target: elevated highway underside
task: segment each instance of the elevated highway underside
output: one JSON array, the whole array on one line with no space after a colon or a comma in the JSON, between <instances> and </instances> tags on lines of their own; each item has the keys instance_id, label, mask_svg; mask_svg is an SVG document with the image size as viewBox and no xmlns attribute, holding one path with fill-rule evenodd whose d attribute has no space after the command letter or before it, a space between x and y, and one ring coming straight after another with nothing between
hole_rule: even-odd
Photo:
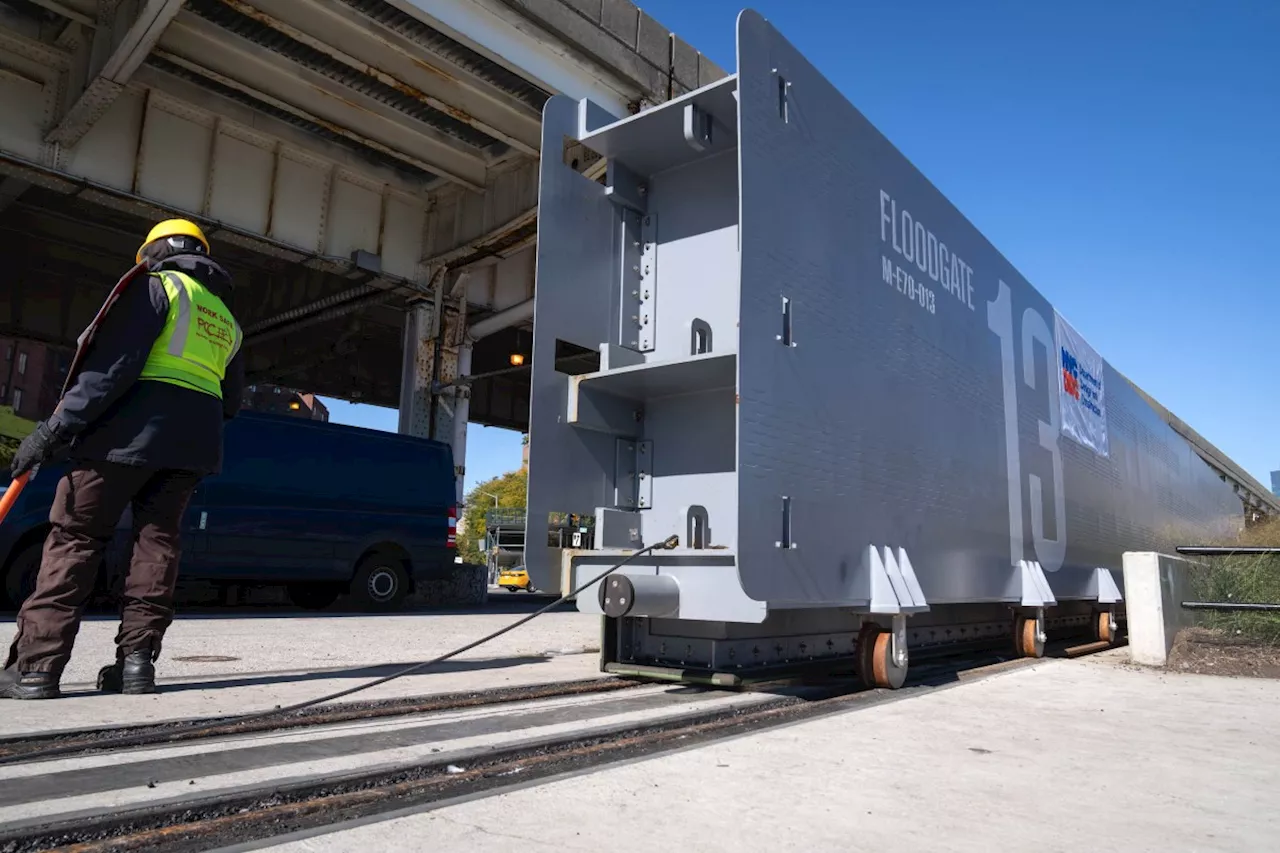
<instances>
[{"instance_id":1,"label":"elevated highway underside","mask_svg":"<svg viewBox=\"0 0 1280 853\"><path fill-rule=\"evenodd\" d=\"M346 399L401 408L401 430L454 441L453 402L431 393L454 380L466 328L489 318L487 336L474 342L469 374L499 373L470 383L469 420L514 429L527 428L528 375L510 368L509 356L528 347L532 300L541 107L554 92L592 98L622 116L724 75L721 71L626 0L40 0L0 0L0 261L0 335L70 348L154 220L180 214L200 223L237 281L234 310L245 327L250 378Z\"/></svg>"},{"instance_id":2,"label":"elevated highway underside","mask_svg":"<svg viewBox=\"0 0 1280 853\"><path fill-rule=\"evenodd\" d=\"M246 330L248 381L299 387L322 395L392 407L400 404L406 310L424 297L414 283L389 281L370 270L319 259L313 262L282 249L277 255L254 250L221 231L209 231L217 258L232 271L237 284L232 306ZM106 289L130 266L140 237L155 220L155 214L127 212L83 199L83 189L64 193L34 185L0 215L0 252L10 286L0 309L0 335L51 344L70 352L77 336L101 304ZM479 421L520 430L525 427L527 398L516 375L478 381L473 406ZM485 339L474 360L476 372L507 366L510 350L522 344L515 329ZM531 295L523 280L532 259L527 251L500 271L495 264L472 276L491 286L502 272L511 298Z\"/></svg>"}]
</instances>

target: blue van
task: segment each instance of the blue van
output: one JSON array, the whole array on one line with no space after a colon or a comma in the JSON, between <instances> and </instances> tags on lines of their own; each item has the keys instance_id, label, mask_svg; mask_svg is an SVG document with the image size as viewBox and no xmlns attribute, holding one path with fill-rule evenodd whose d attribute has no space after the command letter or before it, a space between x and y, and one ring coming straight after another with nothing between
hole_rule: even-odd
<instances>
[{"instance_id":1,"label":"blue van","mask_svg":"<svg viewBox=\"0 0 1280 853\"><path fill-rule=\"evenodd\" d=\"M224 428L224 472L204 480L194 495L184 521L180 580L230 584L284 584L295 604L319 610L348 592L358 608L379 611L395 610L419 583L449 576L455 563L457 508L452 450L446 443L286 416L244 411ZM0 561L5 596L14 607L30 592L38 566L54 492L66 466L46 466L26 487L0 529ZM130 557L130 512L126 511L99 576L99 592L111 587Z\"/></svg>"}]
</instances>

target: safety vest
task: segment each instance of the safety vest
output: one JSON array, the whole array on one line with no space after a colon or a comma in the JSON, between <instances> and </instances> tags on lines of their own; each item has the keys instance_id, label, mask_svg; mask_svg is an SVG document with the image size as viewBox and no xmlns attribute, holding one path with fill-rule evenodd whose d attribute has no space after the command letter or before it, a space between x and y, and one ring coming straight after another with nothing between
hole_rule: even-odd
<instances>
[{"instance_id":1,"label":"safety vest","mask_svg":"<svg viewBox=\"0 0 1280 853\"><path fill-rule=\"evenodd\" d=\"M238 351L242 342L241 330L224 303L194 278L182 272L164 271L157 273L168 295L169 307L164 329L156 340L143 367L140 379L164 382L206 393L221 399L221 385L227 366Z\"/></svg>"}]
</instances>

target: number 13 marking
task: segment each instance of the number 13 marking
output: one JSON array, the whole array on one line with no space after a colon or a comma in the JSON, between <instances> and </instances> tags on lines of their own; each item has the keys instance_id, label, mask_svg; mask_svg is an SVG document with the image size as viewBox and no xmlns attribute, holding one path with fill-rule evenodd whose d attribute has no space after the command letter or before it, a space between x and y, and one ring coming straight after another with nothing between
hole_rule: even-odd
<instances>
[{"instance_id":1,"label":"number 13 marking","mask_svg":"<svg viewBox=\"0 0 1280 853\"><path fill-rule=\"evenodd\" d=\"M1049 423L1039 421L1039 442L1052 458L1056 539L1047 539L1044 534L1043 485L1040 476L1028 474L1035 553L1044 571L1058 571L1065 559L1065 511L1062 462L1058 441L1060 430L1060 411L1057 391L1056 350L1052 334L1043 316L1030 306L1022 313L1022 341L1023 381L1031 389L1036 389L1034 342L1038 339L1046 348L1046 389L1049 399ZM998 297L987 304L989 329L999 337L1001 345L1003 399L1009 509L1011 563L1015 565L1024 558L1023 501L1020 445L1018 431L1018 398L1014 347L1015 341L1011 292L1007 284L1000 280Z\"/></svg>"}]
</instances>

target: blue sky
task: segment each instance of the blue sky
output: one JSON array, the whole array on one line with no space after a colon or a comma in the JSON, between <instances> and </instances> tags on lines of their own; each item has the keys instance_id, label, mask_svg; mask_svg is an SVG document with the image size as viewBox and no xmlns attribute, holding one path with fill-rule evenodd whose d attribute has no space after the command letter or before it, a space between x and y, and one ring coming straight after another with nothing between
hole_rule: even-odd
<instances>
[{"instance_id":1,"label":"blue sky","mask_svg":"<svg viewBox=\"0 0 1280 853\"><path fill-rule=\"evenodd\" d=\"M522 447L521 434L510 430L483 427L472 423L468 431L467 468L465 487L468 491L478 483L518 468L522 460ZM330 411L331 422L353 425L393 432L398 429L398 412L392 409L323 398Z\"/></svg>"},{"instance_id":2,"label":"blue sky","mask_svg":"<svg viewBox=\"0 0 1280 853\"><path fill-rule=\"evenodd\" d=\"M1082 2L1063 4L1013 2L759 0L752 7L766 16L950 199L1108 360L1265 483L1280 464L1280 396L1273 355L1280 332L1280 3L1275 0ZM722 0L648 0L642 8L728 70L735 68L734 24L741 4ZM474 426L469 440L468 485L519 465L520 435ZM395 430L396 413L334 402L333 420Z\"/></svg>"}]
</instances>

